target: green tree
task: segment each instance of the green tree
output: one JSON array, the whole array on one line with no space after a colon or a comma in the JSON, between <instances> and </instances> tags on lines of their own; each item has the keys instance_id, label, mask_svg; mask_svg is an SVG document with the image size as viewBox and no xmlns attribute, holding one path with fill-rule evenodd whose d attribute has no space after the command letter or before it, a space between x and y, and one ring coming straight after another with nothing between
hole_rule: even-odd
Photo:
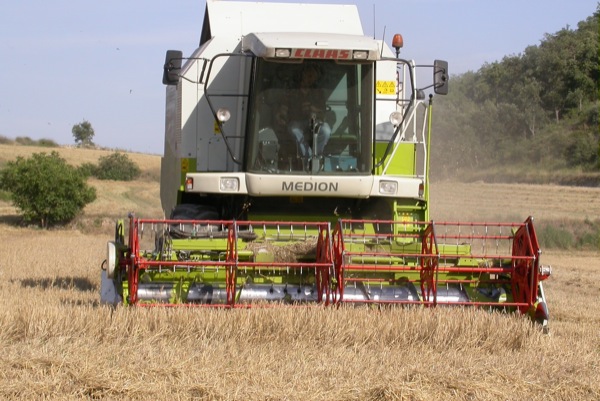
<instances>
[{"instance_id":1,"label":"green tree","mask_svg":"<svg viewBox=\"0 0 600 401\"><path fill-rule=\"evenodd\" d=\"M85 206L96 198L95 188L88 186L84 177L78 169L66 163L54 150L51 154L37 153L26 159L19 157L14 161L8 162L4 169L0 171L0 188L11 193L12 203L21 211L25 221L36 223L45 228L53 225L66 223L72 220Z\"/></svg>"},{"instance_id":2,"label":"green tree","mask_svg":"<svg viewBox=\"0 0 600 401\"><path fill-rule=\"evenodd\" d=\"M75 143L79 146L93 146L94 144L92 140L95 134L94 130L90 122L85 120L78 124L75 124L72 128L72 133L75 139Z\"/></svg>"},{"instance_id":3,"label":"green tree","mask_svg":"<svg viewBox=\"0 0 600 401\"><path fill-rule=\"evenodd\" d=\"M128 155L124 153L116 152L113 154L99 158L99 163L92 175L102 180L109 180L130 181L135 179L140 176L141 171L136 163L129 159Z\"/></svg>"},{"instance_id":4,"label":"green tree","mask_svg":"<svg viewBox=\"0 0 600 401\"><path fill-rule=\"evenodd\" d=\"M519 168L553 169L562 168L600 168L598 93L600 77L598 22L600 15L600 2L594 15L579 23L576 30L567 27L553 34L546 34L540 44L528 46L522 54L507 56L500 61L484 64L479 70L452 77L450 94L438 100L433 122L436 136L432 142L432 153L438 157L432 161L432 168L437 167L445 174L456 174L458 169L471 170L512 166Z\"/></svg>"}]
</instances>

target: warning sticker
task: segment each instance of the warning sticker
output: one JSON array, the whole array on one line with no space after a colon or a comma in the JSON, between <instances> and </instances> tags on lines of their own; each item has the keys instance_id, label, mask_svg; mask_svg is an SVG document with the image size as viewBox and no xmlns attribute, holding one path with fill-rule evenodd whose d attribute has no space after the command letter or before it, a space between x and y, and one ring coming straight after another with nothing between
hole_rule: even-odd
<instances>
[{"instance_id":1,"label":"warning sticker","mask_svg":"<svg viewBox=\"0 0 600 401\"><path fill-rule=\"evenodd\" d=\"M215 119L214 124L214 134L216 135L221 133L219 125L217 121Z\"/></svg>"},{"instance_id":2,"label":"warning sticker","mask_svg":"<svg viewBox=\"0 0 600 401\"><path fill-rule=\"evenodd\" d=\"M185 158L181 159L181 170L183 173L187 173L189 170L189 160L190 159Z\"/></svg>"},{"instance_id":3,"label":"warning sticker","mask_svg":"<svg viewBox=\"0 0 600 401\"><path fill-rule=\"evenodd\" d=\"M393 81L377 81L376 84L376 90L377 94L393 95L396 91L395 82Z\"/></svg>"}]
</instances>

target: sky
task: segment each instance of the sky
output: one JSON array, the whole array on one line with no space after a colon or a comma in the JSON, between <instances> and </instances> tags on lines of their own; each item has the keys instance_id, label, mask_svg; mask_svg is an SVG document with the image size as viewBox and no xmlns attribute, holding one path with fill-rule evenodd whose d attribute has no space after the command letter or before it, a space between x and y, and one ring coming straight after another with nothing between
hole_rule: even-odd
<instances>
[{"instance_id":1,"label":"sky","mask_svg":"<svg viewBox=\"0 0 600 401\"><path fill-rule=\"evenodd\" d=\"M166 50L177 49L189 56L198 45L206 0L20 0L2 2L0 8L0 135L9 138L23 137L51 139L62 145L74 144L72 127L86 119L95 130L94 143L109 148L163 155L165 88L162 82L162 68ZM538 45L546 33L552 34L568 26L575 30L579 22L592 15L597 8L598 0L375 0L365 1L311 0L317 3L357 4L365 34L390 41L395 32L404 36L402 56L424 65L441 58L448 61L451 75L478 70L483 64L501 60L504 56L521 54L529 45Z\"/></svg>"}]
</instances>

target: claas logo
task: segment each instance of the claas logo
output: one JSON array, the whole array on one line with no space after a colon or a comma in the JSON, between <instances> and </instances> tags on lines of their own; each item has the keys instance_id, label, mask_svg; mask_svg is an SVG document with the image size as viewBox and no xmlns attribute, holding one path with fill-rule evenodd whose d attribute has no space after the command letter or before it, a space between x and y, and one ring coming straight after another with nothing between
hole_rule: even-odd
<instances>
[{"instance_id":1,"label":"claas logo","mask_svg":"<svg viewBox=\"0 0 600 401\"><path fill-rule=\"evenodd\" d=\"M351 50L325 49L294 49L292 55L293 58L325 59L351 59Z\"/></svg>"}]
</instances>

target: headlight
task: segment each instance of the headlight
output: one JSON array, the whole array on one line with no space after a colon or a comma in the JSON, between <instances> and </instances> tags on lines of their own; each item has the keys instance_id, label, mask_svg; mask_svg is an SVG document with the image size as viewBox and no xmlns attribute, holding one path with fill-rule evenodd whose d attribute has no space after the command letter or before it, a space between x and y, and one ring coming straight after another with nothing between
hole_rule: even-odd
<instances>
[{"instance_id":1,"label":"headlight","mask_svg":"<svg viewBox=\"0 0 600 401\"><path fill-rule=\"evenodd\" d=\"M379 192L382 194L391 195L395 195L397 192L398 187L398 183L395 181L380 181L379 186Z\"/></svg>"},{"instance_id":2,"label":"headlight","mask_svg":"<svg viewBox=\"0 0 600 401\"><path fill-rule=\"evenodd\" d=\"M403 117L402 113L398 111L395 111L391 113L389 119L390 123L395 127L402 123Z\"/></svg>"},{"instance_id":3,"label":"headlight","mask_svg":"<svg viewBox=\"0 0 600 401\"><path fill-rule=\"evenodd\" d=\"M223 192L237 192L239 189L239 182L238 178L234 177L224 177L220 179L220 191Z\"/></svg>"},{"instance_id":4,"label":"headlight","mask_svg":"<svg viewBox=\"0 0 600 401\"><path fill-rule=\"evenodd\" d=\"M289 58L291 54L291 50L286 48L279 48L275 50L275 57L284 58Z\"/></svg>"},{"instance_id":5,"label":"headlight","mask_svg":"<svg viewBox=\"0 0 600 401\"><path fill-rule=\"evenodd\" d=\"M219 121L223 123L228 121L230 119L231 115L230 111L228 109L224 108L219 108L221 109L218 109L216 114Z\"/></svg>"},{"instance_id":6,"label":"headlight","mask_svg":"<svg viewBox=\"0 0 600 401\"><path fill-rule=\"evenodd\" d=\"M368 59L368 52L366 51L358 51L358 50L353 52L353 59L358 60L364 60Z\"/></svg>"}]
</instances>

